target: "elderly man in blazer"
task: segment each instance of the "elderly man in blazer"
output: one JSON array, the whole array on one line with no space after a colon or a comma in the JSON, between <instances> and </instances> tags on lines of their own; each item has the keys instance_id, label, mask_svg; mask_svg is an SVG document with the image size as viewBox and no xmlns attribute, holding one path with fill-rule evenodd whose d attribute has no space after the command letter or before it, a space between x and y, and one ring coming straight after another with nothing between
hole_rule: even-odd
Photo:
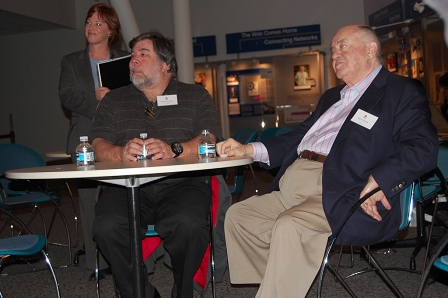
<instances>
[{"instance_id":1,"label":"elderly man in blazer","mask_svg":"<svg viewBox=\"0 0 448 298\"><path fill-rule=\"evenodd\" d=\"M239 284L250 283L261 283L256 297L305 297L320 267L328 237L340 228L344 217L359 198L379 186L381 190L369 198L349 221L338 238L341 243L352 245L368 245L392 238L398 231L400 220L399 192L416 179L436 166L438 143L436 131L430 120L431 116L424 88L418 81L393 74L381 66L380 42L371 27L360 25L352 25L341 28L331 42L332 64L338 78L346 84L333 88L323 94L314 113L290 133L258 143L243 145L232 139L217 144L218 153L233 156L249 155L268 168L281 167L267 194L253 197L232 206L227 213L225 226L231 282Z\"/></svg>"}]
</instances>

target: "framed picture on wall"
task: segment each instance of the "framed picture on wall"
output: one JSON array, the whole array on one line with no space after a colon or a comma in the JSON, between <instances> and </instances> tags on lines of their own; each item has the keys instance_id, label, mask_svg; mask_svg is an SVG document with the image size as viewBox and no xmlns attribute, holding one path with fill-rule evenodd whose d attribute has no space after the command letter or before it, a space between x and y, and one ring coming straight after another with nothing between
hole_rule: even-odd
<instances>
[{"instance_id":1,"label":"framed picture on wall","mask_svg":"<svg viewBox=\"0 0 448 298\"><path fill-rule=\"evenodd\" d=\"M311 89L311 86L315 86L315 81L314 79L310 77L310 69L309 65L294 65L293 69L294 71L294 90L304 90Z\"/></svg>"},{"instance_id":2,"label":"framed picture on wall","mask_svg":"<svg viewBox=\"0 0 448 298\"><path fill-rule=\"evenodd\" d=\"M195 84L202 85L200 86L206 87L206 74L204 73L196 73L195 76Z\"/></svg>"},{"instance_id":3,"label":"framed picture on wall","mask_svg":"<svg viewBox=\"0 0 448 298\"><path fill-rule=\"evenodd\" d=\"M387 69L392 72L397 72L398 68L397 67L397 54L396 52L392 52L387 54L387 60L386 58L387 64Z\"/></svg>"},{"instance_id":4,"label":"framed picture on wall","mask_svg":"<svg viewBox=\"0 0 448 298\"><path fill-rule=\"evenodd\" d=\"M412 76L413 78L417 78L417 61L416 59L412 59L411 62Z\"/></svg>"}]
</instances>

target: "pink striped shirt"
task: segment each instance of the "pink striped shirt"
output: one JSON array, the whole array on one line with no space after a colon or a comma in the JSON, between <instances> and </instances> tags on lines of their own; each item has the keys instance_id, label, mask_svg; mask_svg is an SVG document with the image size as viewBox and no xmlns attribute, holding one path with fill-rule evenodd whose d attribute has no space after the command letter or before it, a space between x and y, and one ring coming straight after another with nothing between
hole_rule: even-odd
<instances>
[{"instance_id":1,"label":"pink striped shirt","mask_svg":"<svg viewBox=\"0 0 448 298\"><path fill-rule=\"evenodd\" d=\"M362 80L353 86L351 87L345 86L341 91L341 100L338 101L325 112L314 124L305 135L302 140L297 149L297 153L307 150L321 154L328 155L340 129L354 106L377 75L382 67L379 66ZM253 160L269 164L269 157L266 147L260 142L255 142L250 144L252 144L254 151Z\"/></svg>"}]
</instances>

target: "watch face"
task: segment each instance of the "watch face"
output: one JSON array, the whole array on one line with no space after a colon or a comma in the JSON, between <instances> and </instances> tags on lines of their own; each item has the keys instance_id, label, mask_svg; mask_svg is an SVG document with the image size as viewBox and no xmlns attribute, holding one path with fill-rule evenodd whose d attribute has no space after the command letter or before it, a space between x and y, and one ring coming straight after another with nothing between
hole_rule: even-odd
<instances>
[{"instance_id":1,"label":"watch face","mask_svg":"<svg viewBox=\"0 0 448 298\"><path fill-rule=\"evenodd\" d=\"M178 142L175 142L171 144L171 148L173 152L175 155L175 157L179 156L183 151L183 149L182 145Z\"/></svg>"}]
</instances>

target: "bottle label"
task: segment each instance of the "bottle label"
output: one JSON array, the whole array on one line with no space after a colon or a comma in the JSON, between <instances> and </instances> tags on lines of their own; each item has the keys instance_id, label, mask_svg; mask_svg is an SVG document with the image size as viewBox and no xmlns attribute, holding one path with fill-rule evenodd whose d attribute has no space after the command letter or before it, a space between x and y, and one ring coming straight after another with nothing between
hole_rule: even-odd
<instances>
[{"instance_id":1,"label":"bottle label","mask_svg":"<svg viewBox=\"0 0 448 298\"><path fill-rule=\"evenodd\" d=\"M94 152L87 152L85 153L76 153L76 159L77 163L82 162L82 163L92 161L94 161Z\"/></svg>"},{"instance_id":2,"label":"bottle label","mask_svg":"<svg viewBox=\"0 0 448 298\"><path fill-rule=\"evenodd\" d=\"M85 155L85 161L94 161L94 152L86 152Z\"/></svg>"},{"instance_id":3,"label":"bottle label","mask_svg":"<svg viewBox=\"0 0 448 298\"><path fill-rule=\"evenodd\" d=\"M201 144L198 149L199 153L199 155L204 155L208 156L213 157L216 155L216 151L215 144Z\"/></svg>"},{"instance_id":4,"label":"bottle label","mask_svg":"<svg viewBox=\"0 0 448 298\"><path fill-rule=\"evenodd\" d=\"M84 157L84 153L76 153L76 159L77 163L82 162L84 162L85 158Z\"/></svg>"}]
</instances>

